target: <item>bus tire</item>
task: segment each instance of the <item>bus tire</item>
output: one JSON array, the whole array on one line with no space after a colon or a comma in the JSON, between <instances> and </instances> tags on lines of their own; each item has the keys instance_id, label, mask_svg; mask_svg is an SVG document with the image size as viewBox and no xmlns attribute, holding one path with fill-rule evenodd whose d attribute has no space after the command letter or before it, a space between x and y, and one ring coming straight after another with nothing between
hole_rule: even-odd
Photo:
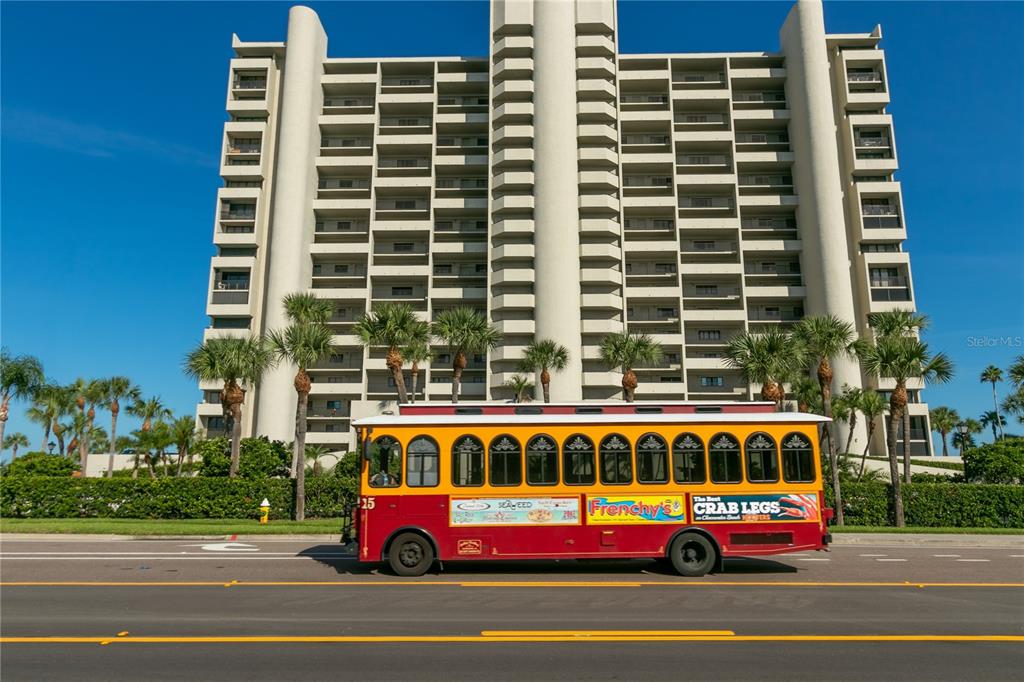
<instances>
[{"instance_id":1,"label":"bus tire","mask_svg":"<svg viewBox=\"0 0 1024 682\"><path fill-rule=\"evenodd\" d=\"M668 557L674 569L681 575L687 577L700 577L705 575L714 568L717 558L717 553L712 543L705 537L698 533L689 532L680 534L674 539L669 548Z\"/></svg>"},{"instance_id":2,"label":"bus tire","mask_svg":"<svg viewBox=\"0 0 1024 682\"><path fill-rule=\"evenodd\" d=\"M405 577L420 576L427 572L433 564L435 557L431 543L424 537L416 533L402 533L391 542L388 554L389 564L393 572L397 575Z\"/></svg>"}]
</instances>

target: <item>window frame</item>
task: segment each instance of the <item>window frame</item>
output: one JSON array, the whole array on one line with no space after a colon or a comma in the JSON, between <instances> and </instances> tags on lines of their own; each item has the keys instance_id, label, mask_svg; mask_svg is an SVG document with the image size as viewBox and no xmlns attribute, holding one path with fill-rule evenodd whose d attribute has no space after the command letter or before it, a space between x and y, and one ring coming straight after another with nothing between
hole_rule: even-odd
<instances>
[{"instance_id":1,"label":"window frame","mask_svg":"<svg viewBox=\"0 0 1024 682\"><path fill-rule=\"evenodd\" d=\"M635 466L634 464L635 479L638 484L647 485L661 485L669 483L671 479L671 475L669 471L670 465L669 443L660 433L652 432L647 432L638 437L634 446ZM640 474L641 470L640 458L641 454L641 445L645 439L654 437L660 440L662 444L664 480L646 480L642 479Z\"/></svg>"},{"instance_id":2,"label":"window frame","mask_svg":"<svg viewBox=\"0 0 1024 682\"><path fill-rule=\"evenodd\" d=\"M451 455L451 479L453 487L462 488L476 488L483 487L487 481L486 462L486 449L481 439L473 434L461 434L453 439L450 449ZM480 446L480 483L459 483L457 478L458 470L459 470L457 457L462 454L457 452L456 447L462 441L468 439L474 441Z\"/></svg>"},{"instance_id":3,"label":"window frame","mask_svg":"<svg viewBox=\"0 0 1024 682\"><path fill-rule=\"evenodd\" d=\"M561 448L562 452L561 462L562 466L562 484L569 486L592 486L596 484L597 480L596 460L597 454L597 449L592 438L586 434L577 432L569 435L563 440ZM591 454L590 465L591 481L584 481L570 482L568 475L570 468L567 461L568 456L578 456L579 452L569 450L568 445L569 441L577 438L584 439L590 444L590 452Z\"/></svg>"},{"instance_id":4,"label":"window frame","mask_svg":"<svg viewBox=\"0 0 1024 682\"><path fill-rule=\"evenodd\" d=\"M558 485L560 480L559 453L560 455L558 442L551 436L545 433L538 433L530 437L526 442L524 449L524 463L526 472L526 484L532 486L542 486L549 487ZM529 466L529 461L531 446L537 440L543 438L550 442L553 446L551 453L544 454L553 454L553 479L549 482L534 482L529 480L530 467ZM537 452L545 452L541 450Z\"/></svg>"},{"instance_id":5,"label":"window frame","mask_svg":"<svg viewBox=\"0 0 1024 682\"><path fill-rule=\"evenodd\" d=\"M374 488L385 489L398 488L402 486L403 482L404 448L401 442L397 437L387 434L383 434L374 439L372 446L376 449L375 455L380 457L380 441L386 439L394 442L398 449L397 463L398 461L397 483L394 485L376 485L372 482L374 474L371 473L372 459L367 469L367 478L368 486ZM386 475L391 475L389 470Z\"/></svg>"},{"instance_id":6,"label":"window frame","mask_svg":"<svg viewBox=\"0 0 1024 682\"><path fill-rule=\"evenodd\" d=\"M671 445L672 467L673 472L672 477L673 482L678 485L703 485L707 483L709 479L708 465L707 446L703 439L697 434L692 432L683 432L673 437ZM680 452L687 452L699 455L701 480L684 481L677 478L675 473L677 468L676 459L677 443L685 437L689 437L696 441L699 446L699 449L692 448L688 449L680 448Z\"/></svg>"},{"instance_id":7,"label":"window frame","mask_svg":"<svg viewBox=\"0 0 1024 682\"><path fill-rule=\"evenodd\" d=\"M633 483L634 479L633 463L634 447L630 440L622 434L618 433L609 433L602 438L597 449L600 481L602 485L616 486L629 485ZM605 475L605 458L604 454L606 442L614 438L618 438L625 442L627 449L624 451L613 451L616 456L616 479L621 472L619 468L621 464L621 455L625 454L625 460L629 466L629 475L628 480L624 481L617 480L613 481L606 480Z\"/></svg>"},{"instance_id":8,"label":"window frame","mask_svg":"<svg viewBox=\"0 0 1024 682\"><path fill-rule=\"evenodd\" d=\"M487 447L487 481L490 486L497 487L517 487L522 485L524 479L523 464L524 456L523 458L524 449L522 443L512 434L505 433L498 435L491 439ZM519 480L515 483L496 483L494 480L494 473L495 469L492 457L492 449L497 441L505 437L515 444L516 448L515 453Z\"/></svg>"},{"instance_id":9,"label":"window frame","mask_svg":"<svg viewBox=\"0 0 1024 682\"><path fill-rule=\"evenodd\" d=\"M417 434L410 439L408 444L405 449L405 466L407 475L406 486L412 488L428 488L439 487L441 475L440 468L440 448L436 440L431 436L424 434ZM422 453L412 453L412 444L419 440L432 444L434 448L435 468L436 481L432 485L424 484L413 484L411 477L412 468L409 459L412 454L417 454L420 461L419 477L422 482L426 468L422 466L427 456Z\"/></svg>"},{"instance_id":10,"label":"window frame","mask_svg":"<svg viewBox=\"0 0 1024 682\"><path fill-rule=\"evenodd\" d=\"M788 433L781 439L779 444L782 476L784 481L788 483L811 484L816 482L818 477L815 465L815 456L813 440L804 433L796 431ZM808 460L811 476L810 480L791 479L788 477L786 469L786 454L787 450L790 452L798 452L802 450L807 450L810 455ZM807 441L807 448L797 447L786 448L786 442L794 437L798 437ZM797 468L800 469L799 462Z\"/></svg>"},{"instance_id":11,"label":"window frame","mask_svg":"<svg viewBox=\"0 0 1024 682\"><path fill-rule=\"evenodd\" d=\"M762 431L758 431L750 434L743 440L743 462L744 474L747 482L754 484L779 483L780 478L779 463L779 451L778 444L770 434ZM774 470L774 478L767 478L757 479L753 478L751 467L753 461L750 455L750 442L757 438L764 439L771 443L771 449L772 463ZM759 454L763 459L763 453L767 452L767 448L763 447L754 447L753 451ZM764 461L762 458L761 463L763 468Z\"/></svg>"},{"instance_id":12,"label":"window frame","mask_svg":"<svg viewBox=\"0 0 1024 682\"><path fill-rule=\"evenodd\" d=\"M709 439L707 444L708 460L708 479L712 484L721 485L734 485L744 483L744 465L743 450L741 442L739 438L733 434L728 432L719 432ZM738 475L738 480L715 480L714 473L714 461L711 456L715 452L726 452L733 451L736 453L736 467ZM722 438L736 442L734 448L715 448L714 443ZM730 467L725 466L727 474Z\"/></svg>"}]
</instances>

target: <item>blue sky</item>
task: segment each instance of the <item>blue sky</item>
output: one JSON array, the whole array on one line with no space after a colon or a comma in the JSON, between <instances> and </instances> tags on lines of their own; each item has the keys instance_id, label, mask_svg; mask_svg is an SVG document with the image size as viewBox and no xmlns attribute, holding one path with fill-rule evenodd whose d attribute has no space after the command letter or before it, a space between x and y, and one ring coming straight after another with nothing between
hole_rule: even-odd
<instances>
[{"instance_id":1,"label":"blue sky","mask_svg":"<svg viewBox=\"0 0 1024 682\"><path fill-rule=\"evenodd\" d=\"M3 3L0 7L0 64L2 69L0 338L13 352L37 354L54 380L127 374L179 413L190 413L200 394L180 370L182 356L201 339L218 175L217 171L232 32L247 40L284 40L288 3ZM986 364L1005 366L1024 349L1000 342L1007 337L1024 337L1024 174L1024 2L826 2L826 26L830 32L868 32L877 22L883 26L903 187L918 306L934 319L926 340L950 354L958 367L955 383L927 391L928 403L950 405L971 416L991 407L990 389L976 378ZM330 38L329 56L485 55L488 47L486 2L314 2ZM775 50L789 2L620 2L620 44L623 52ZM14 407L7 431L24 430L36 448L40 431L24 420L21 405Z\"/></svg>"}]
</instances>

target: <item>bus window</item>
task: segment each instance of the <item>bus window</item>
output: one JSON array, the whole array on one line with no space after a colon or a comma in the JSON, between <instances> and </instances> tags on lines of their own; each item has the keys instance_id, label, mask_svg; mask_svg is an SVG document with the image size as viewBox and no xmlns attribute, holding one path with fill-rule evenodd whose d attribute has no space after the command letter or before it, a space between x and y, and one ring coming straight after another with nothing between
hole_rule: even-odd
<instances>
[{"instance_id":1,"label":"bus window","mask_svg":"<svg viewBox=\"0 0 1024 682\"><path fill-rule=\"evenodd\" d=\"M604 438L601 442L599 450L601 465L601 482L605 484L628 484L632 482L632 460L630 442L624 437L616 434L612 434Z\"/></svg>"},{"instance_id":2,"label":"bus window","mask_svg":"<svg viewBox=\"0 0 1024 682\"><path fill-rule=\"evenodd\" d=\"M739 444L732 435L723 433L715 436L710 440L709 455L712 483L738 483L742 482L741 462Z\"/></svg>"},{"instance_id":3,"label":"bus window","mask_svg":"<svg viewBox=\"0 0 1024 682\"><path fill-rule=\"evenodd\" d=\"M558 481L557 461L558 457L557 445L554 440L545 435L538 435L528 441L526 450L527 472L527 483L534 485L555 485Z\"/></svg>"},{"instance_id":4,"label":"bus window","mask_svg":"<svg viewBox=\"0 0 1024 682\"><path fill-rule=\"evenodd\" d=\"M522 481L521 447L517 439L509 435L501 435L492 440L489 447L489 460L490 484L496 486L513 486L520 485Z\"/></svg>"},{"instance_id":5,"label":"bus window","mask_svg":"<svg viewBox=\"0 0 1024 682\"><path fill-rule=\"evenodd\" d=\"M390 436L381 436L376 439L372 447L369 469L369 483L371 487L396 487L400 485L401 479L401 445L396 439Z\"/></svg>"},{"instance_id":6,"label":"bus window","mask_svg":"<svg viewBox=\"0 0 1024 682\"><path fill-rule=\"evenodd\" d=\"M747 479L751 482L778 482L778 469L776 448L774 440L766 434L758 433L749 437L745 444L745 449L747 469Z\"/></svg>"},{"instance_id":7,"label":"bus window","mask_svg":"<svg viewBox=\"0 0 1024 682\"><path fill-rule=\"evenodd\" d=\"M439 447L432 438L425 436L417 436L409 442L406 455L407 459L407 485L411 487L432 487L439 485Z\"/></svg>"},{"instance_id":8,"label":"bus window","mask_svg":"<svg viewBox=\"0 0 1024 682\"><path fill-rule=\"evenodd\" d=\"M452 478L454 486L482 486L484 482L484 467L483 454L484 450L482 442L473 436L465 435L455 440L452 447Z\"/></svg>"},{"instance_id":9,"label":"bus window","mask_svg":"<svg viewBox=\"0 0 1024 682\"><path fill-rule=\"evenodd\" d=\"M782 440L783 477L787 482L800 483L807 483L814 482L815 476L812 445L804 434L796 433L791 433Z\"/></svg>"},{"instance_id":10,"label":"bus window","mask_svg":"<svg viewBox=\"0 0 1024 682\"><path fill-rule=\"evenodd\" d=\"M640 483L668 483L667 455L667 446L665 440L657 434L646 434L638 440L636 449L637 467L637 478Z\"/></svg>"},{"instance_id":11,"label":"bus window","mask_svg":"<svg viewBox=\"0 0 1024 682\"><path fill-rule=\"evenodd\" d=\"M686 433L677 436L673 443L673 459L674 479L676 483L704 483L706 479L704 445L700 438L694 434Z\"/></svg>"},{"instance_id":12,"label":"bus window","mask_svg":"<svg viewBox=\"0 0 1024 682\"><path fill-rule=\"evenodd\" d=\"M581 433L568 437L563 445L563 478L566 485L590 485L595 482L594 461L594 445L592 440Z\"/></svg>"}]
</instances>

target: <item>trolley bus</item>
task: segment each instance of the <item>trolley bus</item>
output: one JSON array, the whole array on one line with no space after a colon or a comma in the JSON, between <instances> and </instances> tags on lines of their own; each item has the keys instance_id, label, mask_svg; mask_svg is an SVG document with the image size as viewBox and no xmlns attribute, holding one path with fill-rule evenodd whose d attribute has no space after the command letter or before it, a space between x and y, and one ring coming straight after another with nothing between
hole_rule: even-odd
<instances>
[{"instance_id":1,"label":"trolley bus","mask_svg":"<svg viewBox=\"0 0 1024 682\"><path fill-rule=\"evenodd\" d=\"M824 418L817 415L728 409L681 412L651 411L627 413L595 413L592 403L585 412L525 414L455 414L456 406L440 412L376 416L355 420L363 454L359 498L352 523L361 562L386 561L397 575L423 575L438 560L648 558L666 558L682 576L701 576L721 566L725 557L826 549L830 540L827 525L833 514L824 504L818 441Z\"/></svg>"}]
</instances>

